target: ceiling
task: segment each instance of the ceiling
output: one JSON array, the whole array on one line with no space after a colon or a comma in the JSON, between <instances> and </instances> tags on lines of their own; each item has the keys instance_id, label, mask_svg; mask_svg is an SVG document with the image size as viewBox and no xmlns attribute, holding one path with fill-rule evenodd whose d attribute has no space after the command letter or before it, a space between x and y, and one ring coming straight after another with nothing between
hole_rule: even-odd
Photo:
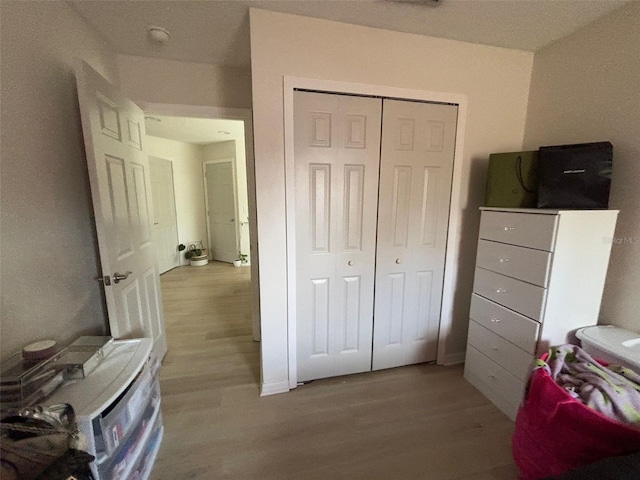
<instances>
[{"instance_id":1,"label":"ceiling","mask_svg":"<svg viewBox=\"0 0 640 480\"><path fill-rule=\"evenodd\" d=\"M418 0L129 0L69 0L70 4L111 43L117 53L157 58L242 67L250 66L249 16L248 9L252 7L378 28L530 51L534 51L570 33L632 0L442 0L437 6ZM145 28L150 24L166 27L172 35L167 45L153 45L147 40Z\"/></svg>"},{"instance_id":2,"label":"ceiling","mask_svg":"<svg viewBox=\"0 0 640 480\"><path fill-rule=\"evenodd\" d=\"M192 144L203 145L224 141L235 140L240 140L244 141L244 122L237 120L175 117L160 115L147 115L145 118L145 126L147 135L179 141Z\"/></svg>"}]
</instances>

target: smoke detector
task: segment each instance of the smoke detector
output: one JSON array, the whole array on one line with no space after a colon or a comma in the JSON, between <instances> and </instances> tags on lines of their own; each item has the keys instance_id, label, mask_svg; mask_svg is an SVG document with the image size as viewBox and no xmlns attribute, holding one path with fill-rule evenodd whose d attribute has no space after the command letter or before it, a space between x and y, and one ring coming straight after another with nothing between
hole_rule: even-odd
<instances>
[{"instance_id":1,"label":"smoke detector","mask_svg":"<svg viewBox=\"0 0 640 480\"><path fill-rule=\"evenodd\" d=\"M159 44L164 44L168 41L170 37L170 33L166 28L158 26L151 25L147 27L147 35L148 39L154 43Z\"/></svg>"}]
</instances>

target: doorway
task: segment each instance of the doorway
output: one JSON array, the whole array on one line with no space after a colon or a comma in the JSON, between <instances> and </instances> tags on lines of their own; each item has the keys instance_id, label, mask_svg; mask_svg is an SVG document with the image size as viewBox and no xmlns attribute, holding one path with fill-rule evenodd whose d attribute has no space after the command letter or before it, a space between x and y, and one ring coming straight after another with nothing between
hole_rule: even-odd
<instances>
[{"instance_id":1,"label":"doorway","mask_svg":"<svg viewBox=\"0 0 640 480\"><path fill-rule=\"evenodd\" d=\"M285 76L283 97L284 105L284 140L286 203L286 229L287 249L286 254L287 292L296 292L296 231L295 181L294 100L295 90L301 90L361 96L384 97L392 99L458 105L458 118L456 130L447 235L440 326L437 338L437 364L447 365L461 363L464 359L457 353L448 353L447 348L447 341L450 335L455 304L455 287L458 277L458 253L461 242L461 235L459 229L462 207L463 173L462 156L465 133L467 102L467 96L453 93L428 91L326 80L311 79ZM297 308L295 295L287 295L287 341L278 345L288 352L288 385L278 381L262 388L270 394L290 390L298 386L297 369L297 320L299 313ZM265 331L270 329L266 326Z\"/></svg>"},{"instance_id":2,"label":"doorway","mask_svg":"<svg viewBox=\"0 0 640 480\"><path fill-rule=\"evenodd\" d=\"M254 285L252 281L252 264L249 192L247 181L248 152L253 149L248 144L245 118L207 118L157 113L145 106L145 124L149 157L158 160L151 163L151 177L162 177L152 169L158 165L172 172L173 185L163 189L154 204L170 204L172 196L176 227L172 249L176 263L160 276L169 348L167 375L172 376L172 364L196 365L203 354L211 360L231 350L244 353L234 363L239 366L238 375L245 371L257 384L259 380L259 343L259 325L256 321L257 313ZM208 256L208 264L195 266L184 253L201 247ZM223 232L212 228L212 217L215 224L225 223ZM162 225L162 218L158 217L154 222ZM241 266L233 266L238 259Z\"/></svg>"}]
</instances>

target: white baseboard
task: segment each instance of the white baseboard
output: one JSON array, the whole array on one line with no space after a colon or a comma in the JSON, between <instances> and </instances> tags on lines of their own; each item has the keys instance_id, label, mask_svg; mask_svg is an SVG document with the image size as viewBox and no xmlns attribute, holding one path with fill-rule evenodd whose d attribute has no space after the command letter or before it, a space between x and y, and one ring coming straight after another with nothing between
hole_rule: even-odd
<instances>
[{"instance_id":1,"label":"white baseboard","mask_svg":"<svg viewBox=\"0 0 640 480\"><path fill-rule=\"evenodd\" d=\"M459 352L448 354L445 355L442 365L447 366L455 365L457 364L461 364L465 362L465 358L466 352L462 351L464 352Z\"/></svg>"},{"instance_id":2,"label":"white baseboard","mask_svg":"<svg viewBox=\"0 0 640 480\"><path fill-rule=\"evenodd\" d=\"M280 381L282 382L270 383L263 383L261 387L261 392L260 396L266 396L283 393L287 393L290 391L289 386L289 381Z\"/></svg>"}]
</instances>

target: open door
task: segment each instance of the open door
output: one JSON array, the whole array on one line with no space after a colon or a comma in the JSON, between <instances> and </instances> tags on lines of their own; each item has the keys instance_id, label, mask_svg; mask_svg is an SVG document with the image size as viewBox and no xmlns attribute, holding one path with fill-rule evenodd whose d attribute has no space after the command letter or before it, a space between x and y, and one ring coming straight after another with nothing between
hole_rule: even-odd
<instances>
[{"instance_id":1,"label":"open door","mask_svg":"<svg viewBox=\"0 0 640 480\"><path fill-rule=\"evenodd\" d=\"M78 62L76 70L78 93L98 240L103 279L110 326L112 336L119 339L145 337L152 338L154 342L153 350L160 360L167 351L159 276L152 238L153 209L148 161L144 148L146 140L143 112L85 62Z\"/></svg>"},{"instance_id":2,"label":"open door","mask_svg":"<svg viewBox=\"0 0 640 480\"><path fill-rule=\"evenodd\" d=\"M233 159L215 161L208 161L203 164L207 226L209 241L209 249L213 260L230 263L239 258L238 226L236 220L237 213L235 179Z\"/></svg>"},{"instance_id":3,"label":"open door","mask_svg":"<svg viewBox=\"0 0 640 480\"><path fill-rule=\"evenodd\" d=\"M178 250L178 239L177 218L175 202L173 168L171 160L150 156L149 160L151 187L153 202L153 240L158 266L158 273L162 274L179 265L180 257Z\"/></svg>"}]
</instances>

